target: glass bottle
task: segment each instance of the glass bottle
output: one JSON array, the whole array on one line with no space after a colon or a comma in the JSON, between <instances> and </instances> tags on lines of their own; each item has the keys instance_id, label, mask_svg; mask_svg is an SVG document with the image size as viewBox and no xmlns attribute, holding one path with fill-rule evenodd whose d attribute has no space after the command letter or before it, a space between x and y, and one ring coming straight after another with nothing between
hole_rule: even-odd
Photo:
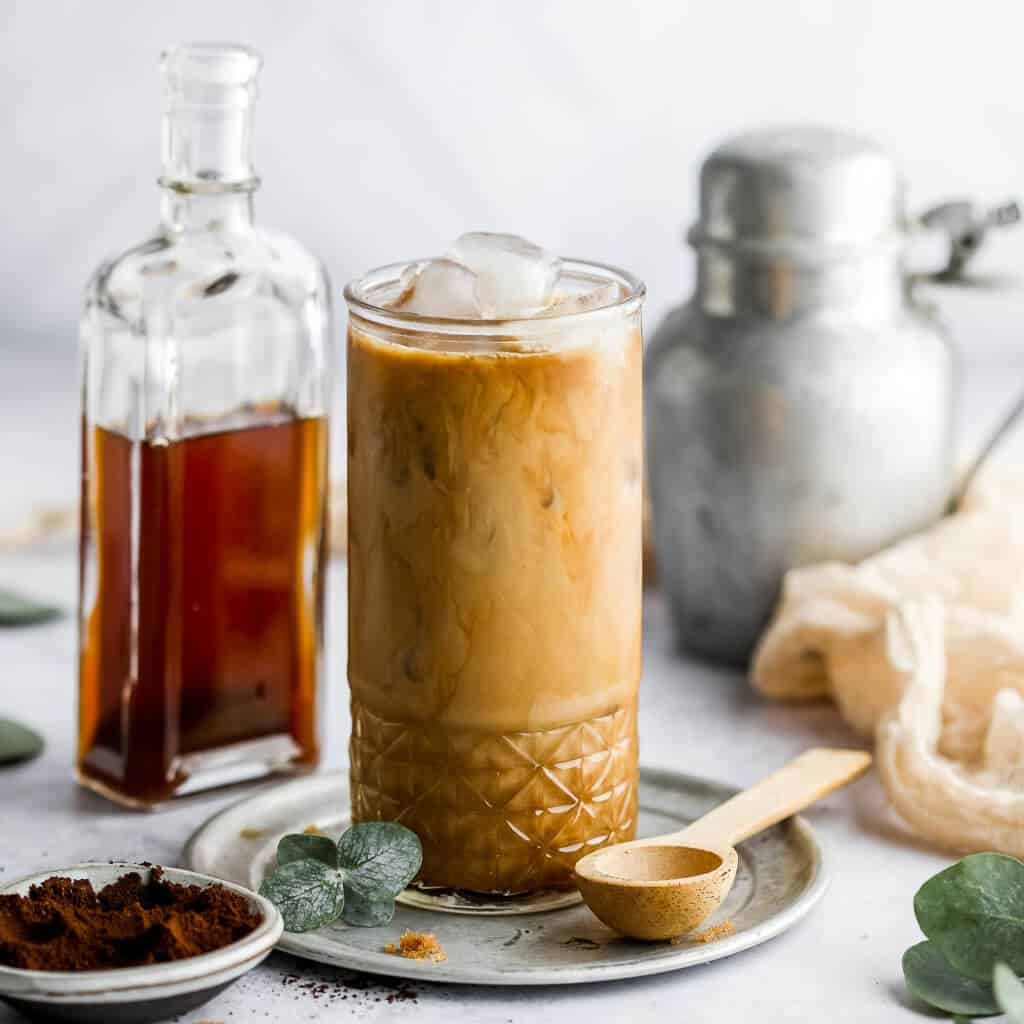
<instances>
[{"instance_id":1,"label":"glass bottle","mask_svg":"<svg viewBox=\"0 0 1024 1024\"><path fill-rule=\"evenodd\" d=\"M321 670L331 347L329 289L324 267L294 240L253 225L253 194L258 184L250 159L252 112L260 56L242 46L196 44L175 48L162 56L164 95L160 226L150 238L98 269L88 286L82 323L83 396L78 750L76 776L81 783L123 804L148 807L182 794L279 771L309 769L318 759L318 702Z\"/></svg>"}]
</instances>

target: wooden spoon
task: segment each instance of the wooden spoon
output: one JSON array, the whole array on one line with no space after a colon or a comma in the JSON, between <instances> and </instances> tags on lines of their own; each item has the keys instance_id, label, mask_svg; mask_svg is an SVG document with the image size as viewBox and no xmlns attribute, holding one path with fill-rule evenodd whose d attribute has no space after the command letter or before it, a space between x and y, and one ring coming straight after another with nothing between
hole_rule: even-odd
<instances>
[{"instance_id":1,"label":"wooden spoon","mask_svg":"<svg viewBox=\"0 0 1024 1024\"><path fill-rule=\"evenodd\" d=\"M863 773L871 763L871 755L862 751L820 748L807 751L761 782L723 803L682 831L602 848L582 858L575 866L576 882L590 909L607 925L628 936L649 941L681 936L703 922L724 901L733 884L739 860L734 845L794 814Z\"/></svg>"}]
</instances>

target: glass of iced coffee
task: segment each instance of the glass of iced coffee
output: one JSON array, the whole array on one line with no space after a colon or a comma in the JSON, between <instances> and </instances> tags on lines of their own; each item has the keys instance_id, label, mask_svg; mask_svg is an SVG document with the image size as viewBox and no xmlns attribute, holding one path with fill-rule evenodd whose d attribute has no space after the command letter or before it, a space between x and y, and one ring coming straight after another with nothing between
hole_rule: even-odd
<instances>
[{"instance_id":1,"label":"glass of iced coffee","mask_svg":"<svg viewBox=\"0 0 1024 1024\"><path fill-rule=\"evenodd\" d=\"M349 677L352 709L351 776L354 820L399 820L419 834L425 853L419 886L448 900L492 910L510 896L518 906L551 906L552 892L572 889L572 866L585 852L634 836L637 808L636 704L641 662L641 282L625 272L597 264L560 259L515 236L475 233L461 237L444 258L380 267L348 286Z\"/></svg>"}]
</instances>

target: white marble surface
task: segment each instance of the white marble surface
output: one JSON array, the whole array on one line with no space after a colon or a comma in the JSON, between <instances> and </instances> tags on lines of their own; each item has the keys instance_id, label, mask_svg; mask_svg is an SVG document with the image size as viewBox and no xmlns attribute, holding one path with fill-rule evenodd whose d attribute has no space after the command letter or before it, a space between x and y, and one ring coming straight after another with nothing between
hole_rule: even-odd
<instances>
[{"instance_id":1,"label":"white marble surface","mask_svg":"<svg viewBox=\"0 0 1024 1024\"><path fill-rule=\"evenodd\" d=\"M761 947L716 964L656 978L575 988L489 989L422 984L402 986L275 956L264 966L184 1022L333 1021L339 1019L407 1019L528 1024L553 1015L566 1022L629 1019L716 1022L754 1017L775 1022L817 1020L826 1011L835 1024L922 1019L906 1007L899 957L919 937L910 904L914 890L950 858L915 843L887 809L874 776L825 801L809 814L826 845L833 883L821 906L791 932ZM70 617L53 625L0 632L0 711L25 719L45 733L49 745L41 760L0 773L0 879L85 860L113 858L175 863L191 830L239 792L201 798L155 815L128 814L75 787L71 780L75 709L74 631ZM830 706L774 706L755 697L741 677L681 660L673 651L662 602L653 596L647 606L641 717L642 759L646 764L690 771L736 784L749 783L811 743L856 743ZM74 490L76 416L73 360L9 350L0 354L0 487L7 507L21 507L40 494L58 498ZM44 550L0 557L0 585L14 585L73 607L76 569L71 547L56 545ZM346 732L343 565L331 570L327 768L341 765ZM1022 360L968 364L967 438L976 437L1021 382ZM0 1008L0 1024L17 1019Z\"/></svg>"}]
</instances>

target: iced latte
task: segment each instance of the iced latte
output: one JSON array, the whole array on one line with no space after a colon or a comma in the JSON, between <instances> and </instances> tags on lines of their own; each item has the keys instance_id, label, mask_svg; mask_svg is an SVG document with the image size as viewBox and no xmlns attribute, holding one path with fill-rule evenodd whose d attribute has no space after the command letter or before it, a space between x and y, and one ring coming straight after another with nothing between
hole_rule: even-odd
<instances>
[{"instance_id":1,"label":"iced latte","mask_svg":"<svg viewBox=\"0 0 1024 1024\"><path fill-rule=\"evenodd\" d=\"M354 819L398 820L418 833L425 849L421 883L494 894L570 887L572 866L586 851L633 836L637 809L636 703L641 650L641 285L626 274L596 265L561 261L512 236L469 235L460 239L446 259L378 270L349 286L348 384L349 518L349 676L352 712L351 766Z\"/></svg>"}]
</instances>

